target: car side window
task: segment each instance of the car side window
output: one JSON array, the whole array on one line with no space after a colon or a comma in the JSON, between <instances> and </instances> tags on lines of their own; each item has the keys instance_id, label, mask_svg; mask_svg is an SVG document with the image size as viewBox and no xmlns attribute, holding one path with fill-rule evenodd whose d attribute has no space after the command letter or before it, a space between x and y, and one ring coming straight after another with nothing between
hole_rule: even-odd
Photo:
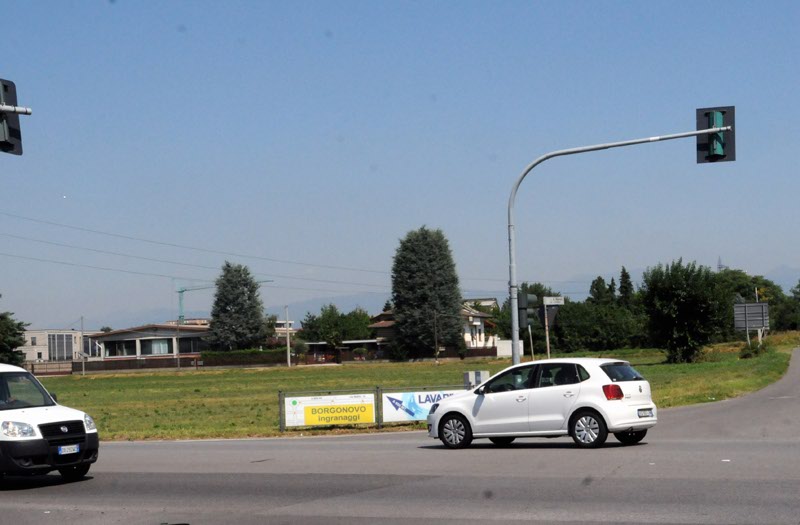
<instances>
[{"instance_id":1,"label":"car side window","mask_svg":"<svg viewBox=\"0 0 800 525\"><path fill-rule=\"evenodd\" d=\"M580 379L575 365L571 363L551 363L541 365L541 370L535 387L539 388L579 383Z\"/></svg>"},{"instance_id":2,"label":"car side window","mask_svg":"<svg viewBox=\"0 0 800 525\"><path fill-rule=\"evenodd\" d=\"M576 365L578 370L578 373L580 381L581 382L588 380L590 377L590 375L583 366L579 365Z\"/></svg>"},{"instance_id":3,"label":"car side window","mask_svg":"<svg viewBox=\"0 0 800 525\"><path fill-rule=\"evenodd\" d=\"M485 393L490 393L519 390L530 388L533 367L525 367L511 370L499 376L486 385L484 389Z\"/></svg>"}]
</instances>

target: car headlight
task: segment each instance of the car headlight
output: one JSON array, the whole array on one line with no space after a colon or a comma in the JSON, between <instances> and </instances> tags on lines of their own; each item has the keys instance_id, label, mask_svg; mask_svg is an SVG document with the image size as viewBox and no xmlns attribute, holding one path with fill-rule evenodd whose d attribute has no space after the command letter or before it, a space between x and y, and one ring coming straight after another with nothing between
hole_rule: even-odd
<instances>
[{"instance_id":1,"label":"car headlight","mask_svg":"<svg viewBox=\"0 0 800 525\"><path fill-rule=\"evenodd\" d=\"M437 409L438 409L439 405L439 403L434 403L431 407L429 414L430 415L434 414Z\"/></svg>"},{"instance_id":2,"label":"car headlight","mask_svg":"<svg viewBox=\"0 0 800 525\"><path fill-rule=\"evenodd\" d=\"M96 425L92 417L85 413L84 418L85 426L87 431L91 431L96 430Z\"/></svg>"},{"instance_id":3,"label":"car headlight","mask_svg":"<svg viewBox=\"0 0 800 525\"><path fill-rule=\"evenodd\" d=\"M36 435L34 428L29 424L21 422L3 421L1 427L2 434L8 437L18 438L21 437L35 437Z\"/></svg>"}]
</instances>

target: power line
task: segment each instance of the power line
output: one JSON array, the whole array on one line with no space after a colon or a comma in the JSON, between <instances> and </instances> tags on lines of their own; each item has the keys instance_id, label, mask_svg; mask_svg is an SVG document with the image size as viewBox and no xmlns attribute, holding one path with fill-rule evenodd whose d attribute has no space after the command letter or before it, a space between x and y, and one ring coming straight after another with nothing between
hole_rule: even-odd
<instances>
[{"instance_id":1,"label":"power line","mask_svg":"<svg viewBox=\"0 0 800 525\"><path fill-rule=\"evenodd\" d=\"M15 258L46 263L54 264L98 270L123 273L146 276L159 277L175 280L188 280L197 281L197 279L188 278L156 273L135 271L76 263L40 258L24 256L0 252L0 256ZM320 289L295 287L275 286L264 286L268 288L294 290L315 291L319 292L343 294L362 293L379 294L390 293L387 291L365 291L343 290Z\"/></svg>"},{"instance_id":2,"label":"power line","mask_svg":"<svg viewBox=\"0 0 800 525\"><path fill-rule=\"evenodd\" d=\"M59 242L37 239L6 233L0 232L0 236L3 236L38 243L92 252L154 262L218 271L221 269L216 267L155 258L148 257L79 246ZM383 285L334 280L326 280L307 277L300 277L276 274L253 273L257 276L276 277L286 279L298 280L331 284L337 284L372 287L380 287Z\"/></svg>"},{"instance_id":3,"label":"power line","mask_svg":"<svg viewBox=\"0 0 800 525\"><path fill-rule=\"evenodd\" d=\"M278 263L299 265L309 267L360 272L380 274L387 275L389 272L368 269L329 265L324 265L265 257L261 256L237 253L166 242L158 241L142 238L87 228L27 217L6 212L0 211L0 215L6 216L28 221L60 227L80 231L140 242L170 247L241 258L261 260Z\"/></svg>"},{"instance_id":4,"label":"power line","mask_svg":"<svg viewBox=\"0 0 800 525\"><path fill-rule=\"evenodd\" d=\"M385 275L390 275L392 272L342 266L317 264L298 261L286 260L212 249L159 241L105 231L97 230L24 216L3 211L0 211L0 215L27 221L90 233L175 248L185 249L214 254L248 259L252 259L317 268L361 272ZM140 259L173 264L181 264L206 269L213 269L206 266L190 264L123 254L87 248L73 247L79 249L84 249L102 253L139 258ZM566 281L550 280L522 280L528 282L538 282L544 284L587 284L591 281L564 280ZM478 281L506 283L508 279L477 277L462 277L463 281ZM316 282L329 282L333 284L345 284L363 286L380 286L340 281L330 281L316 280ZM68 245L53 242L30 239L24 239L51 244L72 247ZM273 276L283 278L313 280L309 279L272 274ZM2 234L7 236L16 237L10 234Z\"/></svg>"}]
</instances>

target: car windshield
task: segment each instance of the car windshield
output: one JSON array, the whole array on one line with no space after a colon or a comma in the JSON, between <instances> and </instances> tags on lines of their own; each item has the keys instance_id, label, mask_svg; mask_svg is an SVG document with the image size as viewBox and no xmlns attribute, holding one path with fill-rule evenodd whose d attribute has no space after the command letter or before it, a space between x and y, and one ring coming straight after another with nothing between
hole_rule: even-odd
<instances>
[{"instance_id":1,"label":"car windshield","mask_svg":"<svg viewBox=\"0 0 800 525\"><path fill-rule=\"evenodd\" d=\"M644 379L630 364L623 362L618 362L616 363L611 363L600 366L601 368L611 380L615 382L632 381L640 381Z\"/></svg>"},{"instance_id":2,"label":"car windshield","mask_svg":"<svg viewBox=\"0 0 800 525\"><path fill-rule=\"evenodd\" d=\"M0 410L10 410L24 408L47 406L52 406L55 404L47 392L35 378L29 373L23 372L0 373Z\"/></svg>"}]
</instances>

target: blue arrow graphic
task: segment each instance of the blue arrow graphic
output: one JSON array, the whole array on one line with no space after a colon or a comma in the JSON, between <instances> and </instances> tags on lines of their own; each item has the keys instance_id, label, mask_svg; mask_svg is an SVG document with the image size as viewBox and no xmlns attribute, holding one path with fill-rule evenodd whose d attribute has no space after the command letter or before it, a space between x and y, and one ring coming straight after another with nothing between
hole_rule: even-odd
<instances>
[{"instance_id":1,"label":"blue arrow graphic","mask_svg":"<svg viewBox=\"0 0 800 525\"><path fill-rule=\"evenodd\" d=\"M410 416L414 417L415 415L414 411L404 406L401 400L386 396L387 398L396 410L402 410L409 414Z\"/></svg>"}]
</instances>

